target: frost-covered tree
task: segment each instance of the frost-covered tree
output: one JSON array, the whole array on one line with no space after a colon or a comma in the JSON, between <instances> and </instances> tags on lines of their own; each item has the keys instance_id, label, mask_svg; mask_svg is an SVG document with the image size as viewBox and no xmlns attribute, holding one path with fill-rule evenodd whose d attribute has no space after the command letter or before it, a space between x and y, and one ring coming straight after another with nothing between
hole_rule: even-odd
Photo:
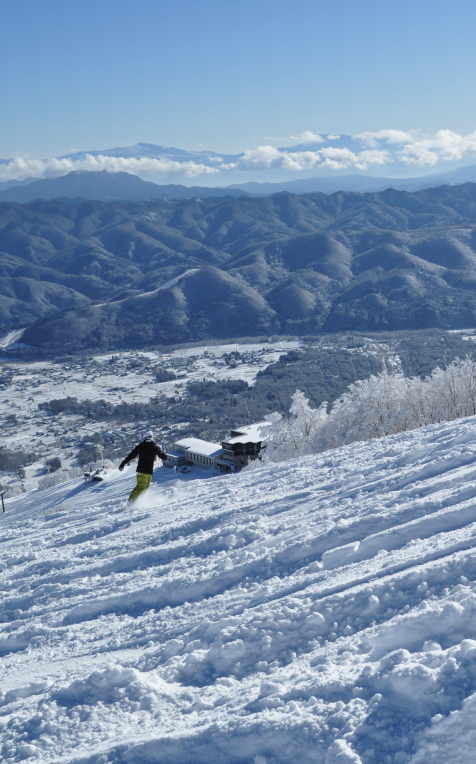
<instances>
[{"instance_id":1,"label":"frost-covered tree","mask_svg":"<svg viewBox=\"0 0 476 764\"><path fill-rule=\"evenodd\" d=\"M430 393L434 401L439 407L439 416L438 421L455 419L476 414L476 364L471 358L467 357L463 360L458 359L448 366L446 370L435 369L429 380Z\"/></svg>"},{"instance_id":2,"label":"frost-covered tree","mask_svg":"<svg viewBox=\"0 0 476 764\"><path fill-rule=\"evenodd\" d=\"M269 431L268 447L265 452L264 461L282 461L301 455L320 452L356 441L364 441L417 428L438 422L476 415L476 362L467 356L464 360L457 359L444 370L436 368L430 376L423 380L418 377L406 378L400 373L391 373L387 371L350 385L347 392L335 402L328 415L325 402L317 409L312 409L303 393L298 390L294 395L288 419L275 414L274 422Z\"/></svg>"},{"instance_id":3,"label":"frost-covered tree","mask_svg":"<svg viewBox=\"0 0 476 764\"><path fill-rule=\"evenodd\" d=\"M391 374L385 371L366 380L361 380L350 386L348 392L336 401L325 423L316 433L314 439L314 452L324 450L360 440L367 440L407 429L408 415L404 405L405 380L402 374Z\"/></svg>"},{"instance_id":4,"label":"frost-covered tree","mask_svg":"<svg viewBox=\"0 0 476 764\"><path fill-rule=\"evenodd\" d=\"M301 454L313 452L312 444L317 431L321 428L328 416L327 411L327 405L325 401L318 409L312 409L309 405L309 401L301 391L297 390L292 397L292 401L289 418L284 418L278 414L273 415L274 421L267 434L267 446L265 454L265 461L281 462Z\"/></svg>"}]
</instances>

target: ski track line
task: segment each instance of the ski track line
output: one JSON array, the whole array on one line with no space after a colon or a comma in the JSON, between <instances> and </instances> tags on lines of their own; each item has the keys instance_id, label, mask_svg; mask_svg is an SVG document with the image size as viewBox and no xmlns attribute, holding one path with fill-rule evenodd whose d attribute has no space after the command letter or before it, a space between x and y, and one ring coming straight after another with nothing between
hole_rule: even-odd
<instances>
[{"instance_id":1,"label":"ski track line","mask_svg":"<svg viewBox=\"0 0 476 764\"><path fill-rule=\"evenodd\" d=\"M0 754L4 762L36 760L54 764L180 764L188 761L227 764L286 764L298 758L305 764L461 764L472 759L476 735L467 730L476 689L476 422L469 419L337 450L214 480L153 482L141 506L128 511L123 504L134 478L126 474L93 490L76 481L10 500L2 524L0 602ZM462 744L450 748L456 729Z\"/></svg>"}]
</instances>

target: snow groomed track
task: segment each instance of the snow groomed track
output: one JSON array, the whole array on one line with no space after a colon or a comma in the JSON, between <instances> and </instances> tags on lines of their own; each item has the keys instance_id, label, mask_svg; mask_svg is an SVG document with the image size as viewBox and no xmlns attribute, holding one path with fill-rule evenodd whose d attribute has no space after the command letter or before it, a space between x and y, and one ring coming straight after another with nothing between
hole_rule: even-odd
<instances>
[{"instance_id":1,"label":"snow groomed track","mask_svg":"<svg viewBox=\"0 0 476 764\"><path fill-rule=\"evenodd\" d=\"M476 740L476 420L472 418L352 446L228 477L187 482L157 479L141 505L129 510L124 503L134 477L131 471L95 488L76 481L7 501L7 514L1 517L0 750L1 761L181 764L269 764L299 761L305 764L450 764L473 761Z\"/></svg>"}]
</instances>

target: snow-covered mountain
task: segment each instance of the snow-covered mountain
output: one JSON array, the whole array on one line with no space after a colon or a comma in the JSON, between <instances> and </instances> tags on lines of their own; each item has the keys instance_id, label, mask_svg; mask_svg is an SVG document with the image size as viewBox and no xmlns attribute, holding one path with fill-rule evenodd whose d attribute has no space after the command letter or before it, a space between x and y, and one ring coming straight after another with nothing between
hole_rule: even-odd
<instances>
[{"instance_id":1,"label":"snow-covered mountain","mask_svg":"<svg viewBox=\"0 0 476 764\"><path fill-rule=\"evenodd\" d=\"M432 136L415 131L380 130L352 135L317 134L307 131L298 136L290 136L288 145L277 147L273 138L264 138L236 153L225 153L202 149L188 150L148 143L72 152L64 155L40 159L21 154L0 160L0 183L38 178L56 178L72 172L127 172L161 183L196 185L196 178L201 177L200 186L227 186L238 183L279 184L290 180L315 179L309 190L357 190L361 191L387 188L396 179L414 179L409 188L423 188L413 176L441 175L474 164L476 153L476 133L464 136L449 130L441 130ZM342 185L333 188L333 181L340 175L344 176ZM377 185L368 185L364 177L377 177ZM323 187L313 185L319 177L324 183ZM266 187L254 190L261 194L266 192ZM464 182L455 178L452 182Z\"/></svg>"},{"instance_id":2,"label":"snow-covered mountain","mask_svg":"<svg viewBox=\"0 0 476 764\"><path fill-rule=\"evenodd\" d=\"M210 473L197 469L181 482L169 469L157 469L149 494L131 510L124 503L134 479L133 469L96 486L76 481L8 500L2 521L1 688L1 759L5 762L179 764L202 762L269 764L299 761L305 764L453 764L473 761L476 742L476 419L469 418L261 468L235 476L195 480Z\"/></svg>"},{"instance_id":3,"label":"snow-covered mountain","mask_svg":"<svg viewBox=\"0 0 476 764\"><path fill-rule=\"evenodd\" d=\"M295 196L284 194L269 198L171 200L112 204L84 201L74 206L61 201L0 205L0 270L3 280L0 295L0 335L27 328L21 342L48 353L113 350L255 336L313 335L317 332L404 330L431 327L459 329L476 326L476 237L476 183L409 193L388 190L379 194L350 194ZM187 271L188 275L172 288L156 290ZM137 322L148 331L137 331Z\"/></svg>"}]
</instances>

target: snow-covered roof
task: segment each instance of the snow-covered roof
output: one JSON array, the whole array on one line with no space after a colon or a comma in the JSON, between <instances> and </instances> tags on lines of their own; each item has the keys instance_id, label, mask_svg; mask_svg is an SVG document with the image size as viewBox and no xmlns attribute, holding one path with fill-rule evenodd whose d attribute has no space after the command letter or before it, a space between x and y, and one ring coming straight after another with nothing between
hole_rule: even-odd
<instances>
[{"instance_id":1,"label":"snow-covered roof","mask_svg":"<svg viewBox=\"0 0 476 764\"><path fill-rule=\"evenodd\" d=\"M231 432L233 437L226 439L226 443L232 444L237 443L262 442L265 438L265 429L272 424L267 421L261 421L263 422L256 423L242 427L234 428Z\"/></svg>"},{"instance_id":2,"label":"snow-covered roof","mask_svg":"<svg viewBox=\"0 0 476 764\"><path fill-rule=\"evenodd\" d=\"M195 438L184 438L174 442L174 448L180 448L202 456L213 457L222 453L222 448L220 444L209 442Z\"/></svg>"},{"instance_id":3,"label":"snow-covered roof","mask_svg":"<svg viewBox=\"0 0 476 764\"><path fill-rule=\"evenodd\" d=\"M173 451L167 451L166 453L167 457L177 458L177 459L185 457L183 452Z\"/></svg>"}]
</instances>

